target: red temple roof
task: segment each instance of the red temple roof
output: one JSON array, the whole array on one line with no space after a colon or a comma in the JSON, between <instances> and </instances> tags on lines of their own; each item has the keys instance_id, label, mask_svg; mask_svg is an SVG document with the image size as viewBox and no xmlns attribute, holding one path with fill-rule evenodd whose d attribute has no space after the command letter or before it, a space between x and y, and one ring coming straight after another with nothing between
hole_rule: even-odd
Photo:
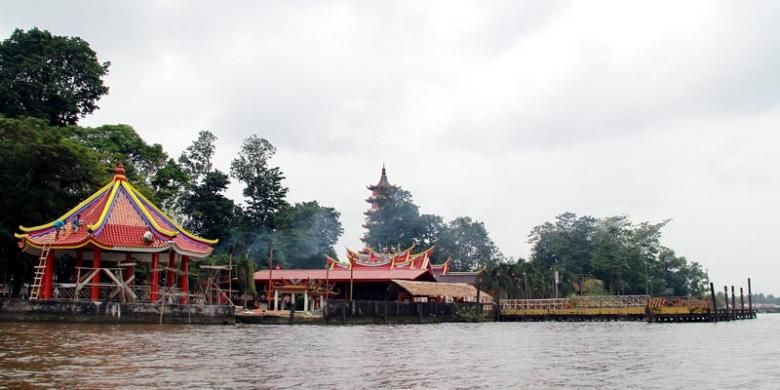
<instances>
[{"instance_id":1,"label":"red temple roof","mask_svg":"<svg viewBox=\"0 0 780 390\"><path fill-rule=\"evenodd\" d=\"M112 181L75 207L56 220L46 224L33 227L19 226L22 233L16 235L23 250L39 249L45 245L53 249L73 249L88 246L93 246L108 250L136 252L162 252L170 250L195 258L207 257L213 250L212 246L217 240L204 239L185 230L132 186L127 180L124 174L124 168L120 164ZM75 229L73 223L78 218L81 227Z\"/></svg>"},{"instance_id":2,"label":"red temple roof","mask_svg":"<svg viewBox=\"0 0 780 390\"><path fill-rule=\"evenodd\" d=\"M411 270L430 270L436 274L446 274L449 270L450 259L441 264L431 264L430 257L435 247L433 247L418 253L413 253L414 244L410 248L393 253L381 253L367 247L362 252L357 252L347 249L347 256L348 260L345 262L326 256L327 268L334 270L348 270L352 268L356 270L375 270L379 269L384 270L406 269Z\"/></svg>"},{"instance_id":3,"label":"red temple roof","mask_svg":"<svg viewBox=\"0 0 780 390\"><path fill-rule=\"evenodd\" d=\"M254 273L254 280L268 280L272 277L275 280L329 280L335 282L340 282L349 281L351 278L356 281L363 281L380 282L394 280L406 280L429 279L433 280L430 270L424 269L356 269L352 271L341 269L332 270L318 269L285 269L283 270L274 270L269 274L269 270L262 270Z\"/></svg>"}]
</instances>

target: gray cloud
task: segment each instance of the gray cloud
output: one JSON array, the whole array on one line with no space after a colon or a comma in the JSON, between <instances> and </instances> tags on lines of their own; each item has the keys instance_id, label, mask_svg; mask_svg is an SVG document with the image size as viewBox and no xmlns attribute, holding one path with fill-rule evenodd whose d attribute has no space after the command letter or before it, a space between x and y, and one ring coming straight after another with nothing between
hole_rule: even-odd
<instances>
[{"instance_id":1,"label":"gray cloud","mask_svg":"<svg viewBox=\"0 0 780 390\"><path fill-rule=\"evenodd\" d=\"M381 163L387 162L391 181L410 190L423 211L451 218L466 214L484 221L501 248L508 255L528 257L527 235L531 228L566 210L599 216L627 214L636 221L675 218L666 230L665 243L708 268L716 283L733 283L753 274L756 289L776 293L779 269L773 256L780 248L772 231L780 215L776 124L780 118L780 79L775 74L780 67L780 4L769 2L742 3L534 2L240 2L230 3L175 1L128 3L31 1L1 6L0 34L7 37L14 28L42 27L58 34L80 36L92 44L102 60L111 60L110 95L100 101L101 109L83 124L126 123L176 156L202 128L218 134L217 166L226 170L242 139L256 132L280 148L275 161L285 172L293 201L316 199L341 211L345 234L340 245L359 246L366 185L377 180ZM240 198L240 187L234 184L230 194Z\"/></svg>"}]
</instances>

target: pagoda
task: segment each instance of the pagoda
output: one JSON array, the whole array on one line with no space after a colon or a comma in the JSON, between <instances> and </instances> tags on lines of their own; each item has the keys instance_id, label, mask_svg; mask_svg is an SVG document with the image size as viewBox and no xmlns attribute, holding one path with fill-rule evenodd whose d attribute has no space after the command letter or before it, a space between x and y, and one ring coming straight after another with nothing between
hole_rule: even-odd
<instances>
[{"instance_id":1,"label":"pagoda","mask_svg":"<svg viewBox=\"0 0 780 390\"><path fill-rule=\"evenodd\" d=\"M364 213L366 217L366 223L362 226L365 228L369 228L371 214L376 213L380 207L377 200L380 196L388 196L398 190L398 187L390 184L386 173L386 169L383 163L379 182L375 185L370 185L366 188L371 191L371 196L365 201L370 204L369 210Z\"/></svg>"},{"instance_id":2,"label":"pagoda","mask_svg":"<svg viewBox=\"0 0 780 390\"><path fill-rule=\"evenodd\" d=\"M389 287L394 281L435 282L441 277L449 274L450 259L440 264L431 264L431 257L435 246L415 253L413 245L405 249L393 251L366 247L360 251L346 250L347 259L343 261L326 255L325 269L284 269L262 270L255 272L254 278L258 291L266 291L269 309L279 310L281 298L294 303L297 294L303 295L303 309L307 311L321 306L327 297L342 299L384 300ZM365 201L371 205L365 213L367 219L364 228L369 228L370 216L380 210L379 197L388 196L400 188L389 183L384 164L378 184L366 187L371 191L371 196Z\"/></svg>"},{"instance_id":3,"label":"pagoda","mask_svg":"<svg viewBox=\"0 0 780 390\"><path fill-rule=\"evenodd\" d=\"M210 255L217 241L198 237L183 228L141 193L126 179L124 167L120 163L111 182L54 221L34 227L20 226L21 233L16 234L21 250L39 258L33 283L28 291L29 299L46 300L61 298L99 300L110 300L159 302L166 297L177 297L180 304L188 304L190 299L189 272L190 262L201 261ZM167 266L160 266L160 255L167 256ZM136 283L137 267L138 275L145 283ZM88 297L81 297L81 292L89 292ZM74 258L73 262L63 260L67 257ZM60 267L55 267L59 261L64 261Z\"/></svg>"}]
</instances>

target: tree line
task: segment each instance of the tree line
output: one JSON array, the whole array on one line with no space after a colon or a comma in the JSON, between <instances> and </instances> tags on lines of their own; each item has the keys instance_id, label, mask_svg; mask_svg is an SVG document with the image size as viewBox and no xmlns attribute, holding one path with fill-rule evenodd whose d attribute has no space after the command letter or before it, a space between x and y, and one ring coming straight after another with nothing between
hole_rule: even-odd
<instances>
[{"instance_id":1,"label":"tree line","mask_svg":"<svg viewBox=\"0 0 780 390\"><path fill-rule=\"evenodd\" d=\"M269 260L284 267L313 268L323 267L326 255L335 256L334 246L343 232L338 211L314 201L289 203L282 169L270 163L277 149L267 140L255 134L243 140L240 151L225 171L214 166L217 137L211 131L201 131L180 156L172 157L158 144L147 144L130 125L106 125L93 128L78 126L78 120L98 109L97 101L109 91L101 79L109 72L110 62L100 63L88 43L78 38L62 37L35 28L28 31L18 30L0 44L0 187L5 192L0 199L0 277L20 283L31 278L31 264L19 250L13 236L19 224L31 225L54 219L105 184L119 161L124 163L128 178L139 190L195 234L220 240L209 260L213 263L233 262L239 266L240 285L252 293L252 274L256 268L269 266ZM595 218L566 213L533 229L529 238L532 248L529 260L506 258L491 239L484 223L463 215L447 222L439 215L421 213L408 190L394 186L376 197L377 210L367 213L366 233L362 239L366 245L379 250L401 249L414 245L420 250L436 245L432 260L438 263L450 258L452 271L482 271L479 282L484 288L505 297L548 297L554 294L553 274L559 272L558 294L609 294L700 295L707 276L700 266L660 244L661 228L668 222L632 224L626 217ZM233 179L242 184L243 200L235 201L224 194Z\"/></svg>"},{"instance_id":2,"label":"tree line","mask_svg":"<svg viewBox=\"0 0 780 390\"><path fill-rule=\"evenodd\" d=\"M677 255L672 249L661 245L661 230L669 221L655 223L643 222L635 225L625 216L597 218L567 212L556 217L555 222L547 222L532 229L528 240L532 245L530 259L504 262L487 269L481 274L478 282L481 287L502 297L521 298L546 298L554 296L557 288L558 296L620 294L649 294L655 296L701 296L708 291L708 276L700 264ZM557 287L554 279L556 271L559 276Z\"/></svg>"}]
</instances>

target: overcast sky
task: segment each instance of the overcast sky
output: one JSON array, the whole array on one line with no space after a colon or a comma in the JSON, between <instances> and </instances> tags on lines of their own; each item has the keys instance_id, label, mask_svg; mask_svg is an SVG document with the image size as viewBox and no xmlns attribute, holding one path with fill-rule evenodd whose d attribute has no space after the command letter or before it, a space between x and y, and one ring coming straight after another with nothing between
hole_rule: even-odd
<instances>
[{"instance_id":1,"label":"overcast sky","mask_svg":"<svg viewBox=\"0 0 780 390\"><path fill-rule=\"evenodd\" d=\"M274 162L284 171L291 201L317 200L340 211L345 232L338 249L359 247L368 185L377 182L384 162L391 182L411 191L422 212L442 215L446 220L465 215L483 221L505 255L529 257L529 230L565 211L596 216L626 215L636 222L674 219L664 230L663 244L706 267L715 283L744 285L743 279L752 275L754 290L780 294L780 153L780 2L626 2L507 1L375 2L219 2L215 1L77 2L5 1L0 4L0 35L7 37L16 28L40 27L59 35L80 36L91 44L101 61L110 60L109 94L99 102L100 110L80 123L91 126L119 123L131 124L148 142L161 144L175 157L205 128L218 135L216 166L226 172L243 138L255 133L270 140L279 150ZM240 188L234 185L230 195L240 198Z\"/></svg>"}]
</instances>

